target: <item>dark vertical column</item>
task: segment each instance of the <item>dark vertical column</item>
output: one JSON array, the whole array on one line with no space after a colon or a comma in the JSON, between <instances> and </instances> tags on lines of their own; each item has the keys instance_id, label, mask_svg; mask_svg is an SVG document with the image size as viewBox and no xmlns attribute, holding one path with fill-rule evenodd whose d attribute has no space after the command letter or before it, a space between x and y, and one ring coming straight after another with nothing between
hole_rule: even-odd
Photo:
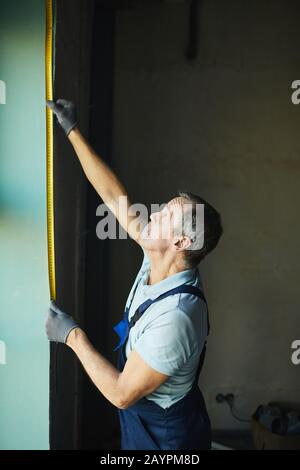
<instances>
[{"instance_id":1,"label":"dark vertical column","mask_svg":"<svg viewBox=\"0 0 300 470\"><path fill-rule=\"evenodd\" d=\"M86 180L72 148L68 140L56 122L54 128L54 186L55 208L55 240L57 303L61 308L75 316L80 323L84 323L85 275L86 219ZM89 121L89 96L92 18L94 1L90 0L65 0L56 2L56 17L55 72L54 99L64 98L73 100L77 105L79 120L79 126L83 133L87 133ZM81 446L81 394L82 368L72 351L62 344L51 344L50 357L50 449L75 449Z\"/></svg>"},{"instance_id":2,"label":"dark vertical column","mask_svg":"<svg viewBox=\"0 0 300 470\"><path fill-rule=\"evenodd\" d=\"M93 147L102 158L110 163L112 150L112 120L113 98L114 52L114 29L115 13L113 8L103 6L103 2L98 2L95 8L93 34L93 47L91 77L91 103L90 126L90 140ZM113 345L107 344L107 330L112 327L108 314L109 291L108 278L110 240L98 240L96 233L96 226L100 219L96 214L96 208L103 202L92 187L88 184L87 199L87 224L88 228L86 258L86 305L85 325L88 336L100 353L107 357L107 353ZM86 376L83 383L83 449L112 449L118 447L118 420L117 409L104 398Z\"/></svg>"},{"instance_id":3,"label":"dark vertical column","mask_svg":"<svg viewBox=\"0 0 300 470\"><path fill-rule=\"evenodd\" d=\"M99 221L95 210L102 201L87 180L68 140L59 126L55 123L54 136L55 227L57 302L60 307L75 316L97 349L105 356L112 346L106 343L107 329L112 326L107 317L109 293L108 276L109 262L109 241L99 240L96 235L96 226ZM106 161L110 162L112 147L113 62L114 58L114 11L109 3L94 2L94 0L66 0L57 2L56 21L55 84L54 97L70 99L77 103L79 127L95 149ZM90 380L72 351L65 346L52 344L50 359L50 449L108 449L119 448L119 428L117 410L99 392Z\"/></svg>"}]
</instances>

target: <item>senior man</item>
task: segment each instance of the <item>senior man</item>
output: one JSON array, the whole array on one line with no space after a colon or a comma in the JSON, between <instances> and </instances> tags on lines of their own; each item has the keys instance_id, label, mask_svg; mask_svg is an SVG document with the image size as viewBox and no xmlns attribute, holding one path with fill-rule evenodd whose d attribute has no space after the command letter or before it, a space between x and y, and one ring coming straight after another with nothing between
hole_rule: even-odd
<instances>
[{"instance_id":1,"label":"senior man","mask_svg":"<svg viewBox=\"0 0 300 470\"><path fill-rule=\"evenodd\" d=\"M151 215L150 222L145 225L137 223L138 216L130 210L131 204L119 205L120 198L128 197L126 190L114 173L83 137L77 126L76 108L73 102L62 100L47 101L47 105L51 108L73 147L89 181L129 235L143 250L144 258L126 303L124 316L114 328L119 337L119 342L115 348L118 352L118 369L97 351L74 319L52 302L46 320L46 331L49 340L64 343L71 348L78 357L90 378L98 389L118 410L121 429L121 449L161 450L211 449L211 427L204 400L198 385L199 374L203 365L209 328L208 310L197 264L217 245L222 233L220 214L205 199L190 193L180 193L166 204L163 209ZM205 210L203 224L196 224L198 204ZM179 220L188 220L188 224L178 224Z\"/></svg>"}]
</instances>

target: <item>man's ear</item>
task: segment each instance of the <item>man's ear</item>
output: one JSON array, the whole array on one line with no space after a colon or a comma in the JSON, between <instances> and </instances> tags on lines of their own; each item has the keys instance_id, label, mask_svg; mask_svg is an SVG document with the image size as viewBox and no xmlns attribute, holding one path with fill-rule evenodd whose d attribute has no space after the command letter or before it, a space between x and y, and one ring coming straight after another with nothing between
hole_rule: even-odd
<instances>
[{"instance_id":1,"label":"man's ear","mask_svg":"<svg viewBox=\"0 0 300 470\"><path fill-rule=\"evenodd\" d=\"M183 251L187 249L191 246L192 242L190 238L186 236L181 236L179 237L175 237L173 244L174 246L175 251Z\"/></svg>"}]
</instances>

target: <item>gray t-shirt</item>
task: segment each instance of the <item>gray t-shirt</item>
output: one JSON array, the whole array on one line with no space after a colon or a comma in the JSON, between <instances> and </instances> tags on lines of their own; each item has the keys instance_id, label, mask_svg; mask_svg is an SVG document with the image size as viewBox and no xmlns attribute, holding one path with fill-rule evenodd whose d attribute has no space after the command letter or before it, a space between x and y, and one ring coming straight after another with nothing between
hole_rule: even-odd
<instances>
[{"instance_id":1,"label":"gray t-shirt","mask_svg":"<svg viewBox=\"0 0 300 470\"><path fill-rule=\"evenodd\" d=\"M142 316L130 330L128 338L125 344L125 355L127 359L132 349L136 350L147 364L155 370L170 376L168 380L145 398L153 401L163 408L167 408L182 398L191 389L200 357L207 335L207 309L203 300L191 294L182 293L169 296L151 305ZM129 305L134 289L137 285L129 313L129 320L134 314L137 308L148 298L154 299L166 291L183 284L195 285L203 289L198 268L185 270L175 274L153 285L147 285L150 266L149 260L145 252L143 261L125 305Z\"/></svg>"}]
</instances>

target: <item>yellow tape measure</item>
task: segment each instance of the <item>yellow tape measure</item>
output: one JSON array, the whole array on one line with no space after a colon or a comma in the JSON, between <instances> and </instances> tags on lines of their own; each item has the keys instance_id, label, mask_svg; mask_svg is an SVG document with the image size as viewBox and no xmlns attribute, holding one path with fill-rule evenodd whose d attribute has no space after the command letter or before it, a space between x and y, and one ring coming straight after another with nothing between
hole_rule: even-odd
<instances>
[{"instance_id":1,"label":"yellow tape measure","mask_svg":"<svg viewBox=\"0 0 300 470\"><path fill-rule=\"evenodd\" d=\"M56 298L55 262L54 231L54 200L53 177L53 113L46 105L46 177L47 199L47 230L48 252L48 270L49 278L50 298L55 301ZM46 90L46 100L53 100L53 79L52 72L53 50L53 9L52 0L46 0L46 31L45 54L45 68Z\"/></svg>"}]
</instances>

